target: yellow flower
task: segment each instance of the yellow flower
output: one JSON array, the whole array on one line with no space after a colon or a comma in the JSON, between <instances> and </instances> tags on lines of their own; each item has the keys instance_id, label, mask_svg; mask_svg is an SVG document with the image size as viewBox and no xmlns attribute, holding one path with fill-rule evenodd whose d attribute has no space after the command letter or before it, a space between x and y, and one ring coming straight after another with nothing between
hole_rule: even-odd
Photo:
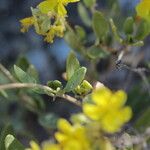
<instances>
[{"instance_id":1,"label":"yellow flower","mask_svg":"<svg viewBox=\"0 0 150 150\"><path fill-rule=\"evenodd\" d=\"M28 150L61 150L59 145L50 143L49 142L45 142L42 144L42 148L40 148L40 147L36 142L32 141L30 143L31 148L27 149Z\"/></svg>"},{"instance_id":2,"label":"yellow flower","mask_svg":"<svg viewBox=\"0 0 150 150\"><path fill-rule=\"evenodd\" d=\"M59 25L57 26L53 25L53 27L52 25L48 32L45 36L46 36L44 40L49 43L52 43L55 36L62 37L63 37L64 31L65 30L64 26Z\"/></svg>"},{"instance_id":3,"label":"yellow flower","mask_svg":"<svg viewBox=\"0 0 150 150\"><path fill-rule=\"evenodd\" d=\"M51 11L56 13L57 15L64 16L68 13L67 12L65 8L65 6L69 3L77 2L80 0L46 0L42 2L38 5L38 7L42 13L47 14Z\"/></svg>"},{"instance_id":4,"label":"yellow flower","mask_svg":"<svg viewBox=\"0 0 150 150\"><path fill-rule=\"evenodd\" d=\"M69 122L64 119L60 119L58 122L58 129L59 131L55 133L55 137L58 142L60 145L62 149L63 150L90 150L90 148L88 140L86 134L86 130L84 126L77 124L76 124L72 126Z\"/></svg>"},{"instance_id":5,"label":"yellow flower","mask_svg":"<svg viewBox=\"0 0 150 150\"><path fill-rule=\"evenodd\" d=\"M97 140L93 146L96 146L92 149L105 150L115 150L114 146L112 144L109 139L105 137L101 137L101 138Z\"/></svg>"},{"instance_id":6,"label":"yellow flower","mask_svg":"<svg viewBox=\"0 0 150 150\"><path fill-rule=\"evenodd\" d=\"M46 142L42 144L42 150L61 150L60 146L58 144L54 144L47 142Z\"/></svg>"},{"instance_id":7,"label":"yellow flower","mask_svg":"<svg viewBox=\"0 0 150 150\"><path fill-rule=\"evenodd\" d=\"M32 17L27 17L29 18L25 18L21 20L20 21L22 28L21 27L21 32L23 32L23 33L28 31L29 27L33 25L34 23L34 18Z\"/></svg>"},{"instance_id":8,"label":"yellow flower","mask_svg":"<svg viewBox=\"0 0 150 150\"><path fill-rule=\"evenodd\" d=\"M141 1L136 7L137 15L142 18L147 19L145 20L150 21L150 0L141 0Z\"/></svg>"},{"instance_id":9,"label":"yellow flower","mask_svg":"<svg viewBox=\"0 0 150 150\"><path fill-rule=\"evenodd\" d=\"M30 142L31 150L40 150L40 147L36 142L32 141Z\"/></svg>"},{"instance_id":10,"label":"yellow flower","mask_svg":"<svg viewBox=\"0 0 150 150\"><path fill-rule=\"evenodd\" d=\"M109 90L108 88L104 87L94 91L92 94L92 99L94 103L95 104L89 104L87 103L83 104L83 110L86 115L91 119L99 122L100 124L101 129L105 131L105 132L112 133L119 131L123 125L125 123L129 121L132 115L132 111L131 108L126 106L126 108L124 105L126 101L127 97L126 93L121 90L114 93Z\"/></svg>"}]
</instances>

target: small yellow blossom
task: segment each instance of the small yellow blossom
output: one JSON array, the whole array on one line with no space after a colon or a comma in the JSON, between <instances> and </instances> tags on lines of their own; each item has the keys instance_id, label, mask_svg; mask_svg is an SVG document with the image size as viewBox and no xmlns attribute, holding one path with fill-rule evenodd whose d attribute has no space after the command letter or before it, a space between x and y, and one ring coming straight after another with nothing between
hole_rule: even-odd
<instances>
[{"instance_id":1,"label":"small yellow blossom","mask_svg":"<svg viewBox=\"0 0 150 150\"><path fill-rule=\"evenodd\" d=\"M95 104L91 104L85 103L83 106L83 110L86 115L91 119L99 122L102 130L106 131L104 132L113 133L119 131L123 124L129 121L132 115L132 113L131 108L127 106L125 107L124 105L126 101L127 97L126 93L121 90L114 93L109 90L108 88L104 87L94 91L92 94L92 99L94 103Z\"/></svg>"},{"instance_id":2,"label":"small yellow blossom","mask_svg":"<svg viewBox=\"0 0 150 150\"><path fill-rule=\"evenodd\" d=\"M55 133L55 137L58 142L60 145L62 149L63 150L90 150L90 146L86 135L86 131L85 127L79 124L76 124L72 126L69 122L64 119L60 119L58 122L58 129L59 131Z\"/></svg>"},{"instance_id":3,"label":"small yellow blossom","mask_svg":"<svg viewBox=\"0 0 150 150\"><path fill-rule=\"evenodd\" d=\"M32 141L30 142L31 150L40 150L40 147L36 142Z\"/></svg>"},{"instance_id":4,"label":"small yellow blossom","mask_svg":"<svg viewBox=\"0 0 150 150\"><path fill-rule=\"evenodd\" d=\"M36 142L32 141L30 143L31 148L25 150L61 150L59 145L50 143L51 142L45 142L42 144L42 148L40 148L40 147Z\"/></svg>"},{"instance_id":5,"label":"small yellow blossom","mask_svg":"<svg viewBox=\"0 0 150 150\"><path fill-rule=\"evenodd\" d=\"M46 142L42 144L42 150L61 150L60 146L58 144L54 144L47 142Z\"/></svg>"},{"instance_id":6,"label":"small yellow blossom","mask_svg":"<svg viewBox=\"0 0 150 150\"><path fill-rule=\"evenodd\" d=\"M111 142L110 142L108 138L102 137L96 141L94 145L95 146L94 149L103 150L115 150L115 149Z\"/></svg>"},{"instance_id":7,"label":"small yellow blossom","mask_svg":"<svg viewBox=\"0 0 150 150\"><path fill-rule=\"evenodd\" d=\"M141 2L136 6L137 16L138 16L145 19L150 22L150 0L141 0Z\"/></svg>"},{"instance_id":8,"label":"small yellow blossom","mask_svg":"<svg viewBox=\"0 0 150 150\"><path fill-rule=\"evenodd\" d=\"M28 31L29 27L33 25L34 23L34 18L32 17L27 17L29 18L25 18L21 20L20 21L22 28L21 27L21 32L23 32L23 33Z\"/></svg>"},{"instance_id":9,"label":"small yellow blossom","mask_svg":"<svg viewBox=\"0 0 150 150\"><path fill-rule=\"evenodd\" d=\"M44 36L46 36L44 40L49 43L52 43L55 36L62 37L63 37L64 32L65 28L63 26L59 25L57 26L53 25L49 30L47 34L46 32L46 35Z\"/></svg>"},{"instance_id":10,"label":"small yellow blossom","mask_svg":"<svg viewBox=\"0 0 150 150\"><path fill-rule=\"evenodd\" d=\"M47 14L51 11L56 13L57 14L61 16L65 16L67 13L66 8L65 10L65 6L69 3L77 2L80 0L46 0L42 2L38 5L38 7L42 13Z\"/></svg>"}]
</instances>

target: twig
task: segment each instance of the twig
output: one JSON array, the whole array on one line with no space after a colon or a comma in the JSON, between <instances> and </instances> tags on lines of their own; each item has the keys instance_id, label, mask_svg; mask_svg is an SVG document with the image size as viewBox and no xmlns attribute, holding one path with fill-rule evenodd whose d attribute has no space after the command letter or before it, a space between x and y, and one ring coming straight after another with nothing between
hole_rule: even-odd
<instances>
[{"instance_id":1,"label":"twig","mask_svg":"<svg viewBox=\"0 0 150 150\"><path fill-rule=\"evenodd\" d=\"M139 74L142 79L149 94L150 96L150 85L148 79L146 77L145 72L150 73L150 70L149 70L145 68L136 68L130 67L125 64L124 65L121 61L116 65L120 68L125 68L131 71Z\"/></svg>"},{"instance_id":2,"label":"twig","mask_svg":"<svg viewBox=\"0 0 150 150\"><path fill-rule=\"evenodd\" d=\"M16 80L6 68L0 63L0 71L12 82L16 82Z\"/></svg>"},{"instance_id":3,"label":"twig","mask_svg":"<svg viewBox=\"0 0 150 150\"><path fill-rule=\"evenodd\" d=\"M45 91L52 93L52 91L53 91L50 87L38 84L30 83L12 83L8 84L0 85L0 91L3 90L13 89L28 88L39 88ZM68 95L64 94L63 95L59 95L58 97L65 99L70 102L78 106L81 106L81 103L76 99ZM57 95L55 96L57 97Z\"/></svg>"},{"instance_id":4,"label":"twig","mask_svg":"<svg viewBox=\"0 0 150 150\"><path fill-rule=\"evenodd\" d=\"M65 95L60 96L60 98L62 98L66 99L72 103L76 104L77 106L81 106L81 102L76 99L77 98L72 97L69 95L63 94Z\"/></svg>"}]
</instances>

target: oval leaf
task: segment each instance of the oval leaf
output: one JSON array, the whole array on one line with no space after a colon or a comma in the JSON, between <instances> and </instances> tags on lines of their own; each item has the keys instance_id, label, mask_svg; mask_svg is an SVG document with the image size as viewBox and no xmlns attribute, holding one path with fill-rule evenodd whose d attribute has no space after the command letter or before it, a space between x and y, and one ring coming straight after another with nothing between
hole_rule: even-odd
<instances>
[{"instance_id":1,"label":"oval leaf","mask_svg":"<svg viewBox=\"0 0 150 150\"><path fill-rule=\"evenodd\" d=\"M5 146L6 150L25 150L25 147L12 135L10 134L6 136L5 141Z\"/></svg>"},{"instance_id":2,"label":"oval leaf","mask_svg":"<svg viewBox=\"0 0 150 150\"><path fill-rule=\"evenodd\" d=\"M75 52L71 52L68 57L67 59L66 70L67 76L67 80L69 80L74 73L80 66L79 62L74 53Z\"/></svg>"},{"instance_id":3,"label":"oval leaf","mask_svg":"<svg viewBox=\"0 0 150 150\"><path fill-rule=\"evenodd\" d=\"M93 31L94 29L95 34L100 41L104 36L106 36L109 30L109 25L102 13L98 11L94 12L94 13L92 21Z\"/></svg>"},{"instance_id":4,"label":"oval leaf","mask_svg":"<svg viewBox=\"0 0 150 150\"><path fill-rule=\"evenodd\" d=\"M70 79L69 81L68 79L68 81L65 88L64 89L65 92L69 92L75 89L83 80L85 76L86 72L87 69L84 67L82 67L77 70L75 72Z\"/></svg>"},{"instance_id":5,"label":"oval leaf","mask_svg":"<svg viewBox=\"0 0 150 150\"><path fill-rule=\"evenodd\" d=\"M36 82L35 78L31 77L28 73L24 72L22 69L15 65L14 66L14 71L16 75L20 82L27 83L36 83Z\"/></svg>"}]
</instances>

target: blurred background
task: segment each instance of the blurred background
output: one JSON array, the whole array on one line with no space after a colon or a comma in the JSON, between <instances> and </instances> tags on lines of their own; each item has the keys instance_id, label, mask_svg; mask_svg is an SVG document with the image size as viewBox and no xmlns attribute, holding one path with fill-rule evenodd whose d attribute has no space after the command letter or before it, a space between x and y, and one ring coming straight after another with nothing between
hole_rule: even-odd
<instances>
[{"instance_id":1,"label":"blurred background","mask_svg":"<svg viewBox=\"0 0 150 150\"><path fill-rule=\"evenodd\" d=\"M31 16L30 6L34 7L42 1L38 0L25 0L27 1L19 0L0 0L0 63L4 65L7 68L11 70L13 65L17 63L18 58L26 58L38 71L41 84L45 84L49 80L59 80L63 82L62 74L65 72L65 64L67 55L71 49L65 40L59 38L55 39L53 44L48 44L43 41L43 38L35 33L34 29L28 30L30 31L24 34L20 32L20 25L19 20L26 17ZM14 94L11 98L4 100L4 98L0 97L0 132L7 123L11 123L18 137L24 144L28 145L29 140L34 138L40 141L42 141L52 135L55 129L55 123L58 117L62 117L69 118L70 114L81 111L78 107L68 103L63 100L56 99L56 101L52 101L52 98L45 96L35 97L35 99L43 99L44 101L42 105L46 117L41 116L37 118L37 114L28 107L24 108L21 98L16 98ZM99 77L99 81L103 83L113 90L122 89L126 90L129 94L129 103L133 108L135 115L133 122L143 113L144 108L149 107L150 93L148 85L145 85L150 78L150 73L146 72L144 76L146 79L141 76L137 73L124 68L125 69L117 69L115 64L116 56L106 58L102 59L98 62L96 67ZM107 12L116 1L119 12L116 17L116 22L119 27L126 16L130 16L135 14L134 6L140 1L138 0L119 0L121 1L113 0L97 0L97 9L101 9ZM133 48L132 53L128 54L124 57L124 61L129 65L135 67L146 67L150 66L150 38L148 37L145 41L145 46L140 48ZM68 20L71 26L78 25L82 26L85 28L87 35L91 35L92 39L91 29L83 23L77 10L77 4L70 4L68 7ZM88 67L88 66L81 56L79 58L82 64ZM0 83L3 83L3 78L1 75Z\"/></svg>"}]
</instances>

